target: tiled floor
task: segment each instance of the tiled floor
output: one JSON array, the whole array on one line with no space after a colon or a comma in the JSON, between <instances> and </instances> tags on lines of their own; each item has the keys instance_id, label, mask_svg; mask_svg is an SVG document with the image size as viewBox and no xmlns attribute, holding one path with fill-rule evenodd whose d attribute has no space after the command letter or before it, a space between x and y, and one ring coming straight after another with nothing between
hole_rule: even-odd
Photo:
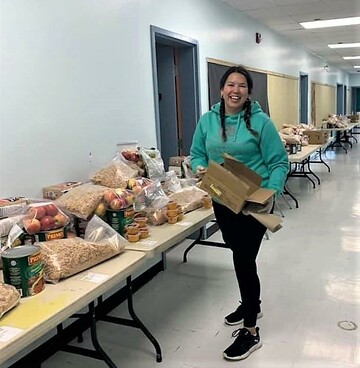
<instances>
[{"instance_id":1,"label":"tiled floor","mask_svg":"<svg viewBox=\"0 0 360 368\"><path fill-rule=\"evenodd\" d=\"M289 187L299 200L300 208L289 209L281 198L277 201L285 216L283 229L263 242L257 263L262 283L262 308L265 316L258 321L263 347L244 361L232 363L222 359L222 351L232 342L231 333L234 328L223 325L223 317L236 307L239 298L229 250L209 247L197 246L190 252L188 264L182 263L182 253L188 241L167 254L167 270L159 274L133 296L135 309L140 318L159 341L163 354L163 363L156 363L153 347L140 331L132 328L99 323L98 328L101 343L118 367L135 368L220 368L224 367L269 368L351 368L360 367L360 327L352 332L338 328L338 321L352 321L360 326L360 142L347 153L339 149L327 152L327 160L332 168L330 174L323 165L315 164L314 171L321 177L321 185L314 189L306 179L294 178L289 180ZM43 368L85 367L90 368L107 367L103 362L65 353L58 353L44 363ZM127 316L126 308L123 304L114 311L114 315ZM215 234L213 238L220 240L219 234Z\"/></svg>"}]
</instances>

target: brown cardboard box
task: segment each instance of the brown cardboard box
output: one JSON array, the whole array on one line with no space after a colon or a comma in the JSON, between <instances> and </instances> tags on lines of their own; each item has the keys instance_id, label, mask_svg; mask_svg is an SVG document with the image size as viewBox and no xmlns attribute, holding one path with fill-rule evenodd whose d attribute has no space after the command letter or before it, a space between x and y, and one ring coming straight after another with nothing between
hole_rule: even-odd
<instances>
[{"instance_id":1,"label":"brown cardboard box","mask_svg":"<svg viewBox=\"0 0 360 368\"><path fill-rule=\"evenodd\" d=\"M49 199L54 200L59 197L71 190L73 188L82 184L81 182L63 182L65 183L61 183L53 185L48 186L43 188L43 198L45 199Z\"/></svg>"},{"instance_id":2,"label":"brown cardboard box","mask_svg":"<svg viewBox=\"0 0 360 368\"><path fill-rule=\"evenodd\" d=\"M348 118L352 121L350 122L356 123L360 121L360 114L357 114L353 115L349 115Z\"/></svg>"},{"instance_id":3,"label":"brown cardboard box","mask_svg":"<svg viewBox=\"0 0 360 368\"><path fill-rule=\"evenodd\" d=\"M307 130L303 132L303 135L307 135L309 138L309 144L324 144L327 142L329 135L329 134L327 130L316 129L318 130Z\"/></svg>"},{"instance_id":4,"label":"brown cardboard box","mask_svg":"<svg viewBox=\"0 0 360 368\"><path fill-rule=\"evenodd\" d=\"M275 191L270 189L260 188L261 181L261 177L231 156L224 153L224 164L223 166L211 161L202 180L200 188L206 191L214 198L218 200L234 212L239 213L247 201L256 203L263 204L267 201L274 195ZM264 224L270 231L274 232L280 229L282 220L279 216L268 214L260 214L252 213L250 214Z\"/></svg>"},{"instance_id":5,"label":"brown cardboard box","mask_svg":"<svg viewBox=\"0 0 360 368\"><path fill-rule=\"evenodd\" d=\"M175 172L177 176L177 177L182 178L183 176L182 164L184 160L184 157L182 156L173 156L169 158L169 165L168 170L171 171L171 170Z\"/></svg>"}]
</instances>

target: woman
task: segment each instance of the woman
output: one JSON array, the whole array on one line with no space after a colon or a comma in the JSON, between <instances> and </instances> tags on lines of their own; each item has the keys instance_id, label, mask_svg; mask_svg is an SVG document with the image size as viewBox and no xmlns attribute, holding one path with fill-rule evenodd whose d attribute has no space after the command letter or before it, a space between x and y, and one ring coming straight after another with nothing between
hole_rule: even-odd
<instances>
[{"instance_id":1,"label":"woman","mask_svg":"<svg viewBox=\"0 0 360 368\"><path fill-rule=\"evenodd\" d=\"M228 69L223 76L220 82L221 101L212 106L211 110L201 117L194 133L190 154L192 167L195 173L203 173L211 160L219 163L223 162L223 153L227 153L234 157L262 177L261 187L274 189L277 196L282 192L288 170L288 157L275 126L269 117L262 110L259 104L250 100L253 84L250 74L243 66L235 66ZM263 206L252 204L246 205L240 213L236 214L226 207L214 201L214 213L225 243L232 250L234 266L242 302L236 310L225 317L225 324L230 325L237 325L243 323L243 327L233 332L235 340L223 353L224 359L239 360L248 357L252 352L261 347L259 329L256 325L256 320L262 316L260 308L260 282L257 272L256 259L266 228L254 218L248 215L248 211L269 213L272 207L273 199Z\"/></svg>"}]
</instances>

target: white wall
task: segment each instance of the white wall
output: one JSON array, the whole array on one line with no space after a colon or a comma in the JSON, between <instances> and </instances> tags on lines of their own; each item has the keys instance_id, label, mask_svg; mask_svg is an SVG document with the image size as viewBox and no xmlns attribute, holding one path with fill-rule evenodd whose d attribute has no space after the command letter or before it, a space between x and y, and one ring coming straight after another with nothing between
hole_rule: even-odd
<instances>
[{"instance_id":1,"label":"white wall","mask_svg":"<svg viewBox=\"0 0 360 368\"><path fill-rule=\"evenodd\" d=\"M360 72L356 74L352 74L350 80L350 85L348 86L356 87L360 87Z\"/></svg>"},{"instance_id":2,"label":"white wall","mask_svg":"<svg viewBox=\"0 0 360 368\"><path fill-rule=\"evenodd\" d=\"M322 71L324 61L314 56L217 0L45 0L0 0L1 25L0 76L0 197L22 195L35 197L40 196L42 186L68 180L87 180L92 172L112 159L117 141L136 139L142 146L156 145L150 39L150 24L195 39L199 41L201 101L203 112L207 110L207 80L206 57L214 58L298 77L300 71L310 74L308 79L333 85L337 82L349 85L349 75L331 67L329 72ZM255 44L255 32L263 34L262 44Z\"/></svg>"}]
</instances>

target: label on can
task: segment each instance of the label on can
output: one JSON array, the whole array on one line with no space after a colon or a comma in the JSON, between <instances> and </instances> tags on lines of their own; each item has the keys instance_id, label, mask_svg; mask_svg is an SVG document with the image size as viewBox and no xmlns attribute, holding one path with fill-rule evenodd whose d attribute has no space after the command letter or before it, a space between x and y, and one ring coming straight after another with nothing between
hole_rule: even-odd
<instances>
[{"instance_id":1,"label":"label on can","mask_svg":"<svg viewBox=\"0 0 360 368\"><path fill-rule=\"evenodd\" d=\"M45 285L43 265L41 261L40 248L32 245L26 245L6 250L2 254L4 282L13 286L19 291L22 297L35 295L44 289Z\"/></svg>"},{"instance_id":2,"label":"label on can","mask_svg":"<svg viewBox=\"0 0 360 368\"><path fill-rule=\"evenodd\" d=\"M124 235L124 230L125 226L133 222L133 220L135 212L133 206L130 207L123 210L116 211L112 210L108 210L106 211L106 215L107 223L119 233L119 234Z\"/></svg>"}]
</instances>

